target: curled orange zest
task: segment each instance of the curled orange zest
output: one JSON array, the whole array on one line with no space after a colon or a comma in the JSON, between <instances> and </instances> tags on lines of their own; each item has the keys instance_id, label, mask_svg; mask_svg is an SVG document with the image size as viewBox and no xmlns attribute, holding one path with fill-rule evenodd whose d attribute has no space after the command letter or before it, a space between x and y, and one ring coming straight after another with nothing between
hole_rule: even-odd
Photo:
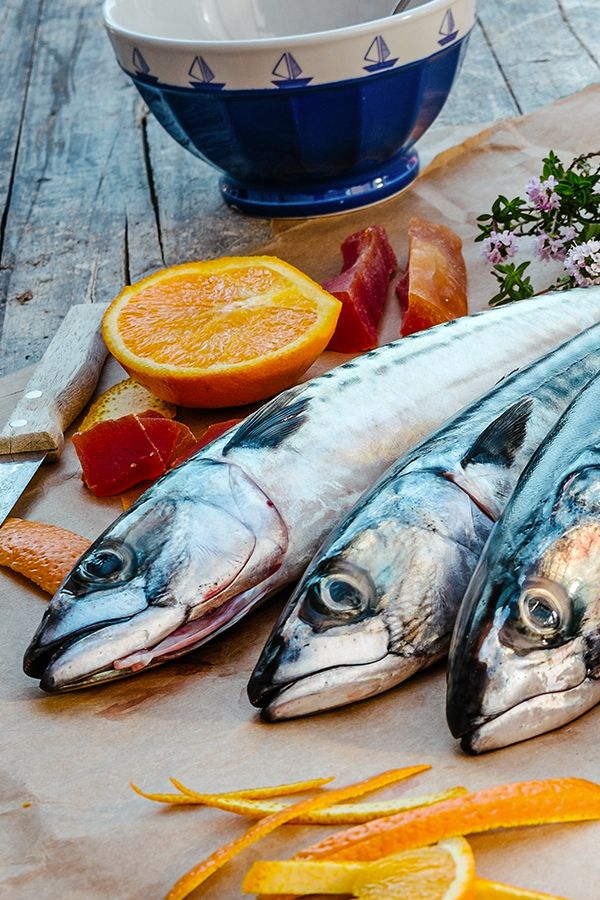
<instances>
[{"instance_id":1,"label":"curled orange zest","mask_svg":"<svg viewBox=\"0 0 600 900\"><path fill-rule=\"evenodd\" d=\"M263 818L254 825L241 837L223 846L191 869L176 882L166 896L166 900L180 900L185 897L240 852L284 824L301 815L384 787L407 777L405 768L385 772L344 788L334 789L315 797L304 800L274 814Z\"/></svg>"},{"instance_id":2,"label":"curled orange zest","mask_svg":"<svg viewBox=\"0 0 600 900\"><path fill-rule=\"evenodd\" d=\"M146 799L162 803L178 805L217 805L221 801L225 802L243 799L255 799L268 798L291 795L317 789L333 781L334 777L325 777L274 786L261 787L230 792L216 793L200 793L192 791L175 779L170 779L173 783L182 793L177 794L159 793L149 793L144 791L131 781L130 785L135 792Z\"/></svg>"},{"instance_id":3,"label":"curled orange zest","mask_svg":"<svg viewBox=\"0 0 600 900\"><path fill-rule=\"evenodd\" d=\"M385 815L391 815L406 809L410 809L433 804L467 792L466 788L454 787L442 792L414 797L368 803L347 803L331 806L324 810L319 810L295 819L289 824L351 825L369 821ZM255 819L259 819L285 808L290 804L285 801L248 799L240 796L235 797L220 795L204 795L194 794L195 799L188 795L187 802L199 804ZM185 794L184 787L176 779L172 779L173 784ZM155 795L178 797L182 795Z\"/></svg>"},{"instance_id":4,"label":"curled orange zest","mask_svg":"<svg viewBox=\"0 0 600 900\"><path fill-rule=\"evenodd\" d=\"M434 806L422 808L375 820L334 835L297 854L297 858L343 860L372 860L409 849L428 845L449 837L481 832L498 828L594 819L600 819L600 785L578 778L560 778L499 785L443 802Z\"/></svg>"},{"instance_id":5,"label":"curled orange zest","mask_svg":"<svg viewBox=\"0 0 600 900\"><path fill-rule=\"evenodd\" d=\"M172 784L185 795L196 800L199 804L210 805L214 799L222 800L251 799L255 800L278 797L309 790L319 787L335 779L315 779L311 781L301 782L273 787L261 788L222 793L201 793L188 788L175 778L170 778ZM432 767L426 764L401 768L395 772L403 774L398 774L394 781L404 780L428 770ZM355 796L363 796L366 792L360 783L361 787ZM376 787L370 790L375 791Z\"/></svg>"}]
</instances>

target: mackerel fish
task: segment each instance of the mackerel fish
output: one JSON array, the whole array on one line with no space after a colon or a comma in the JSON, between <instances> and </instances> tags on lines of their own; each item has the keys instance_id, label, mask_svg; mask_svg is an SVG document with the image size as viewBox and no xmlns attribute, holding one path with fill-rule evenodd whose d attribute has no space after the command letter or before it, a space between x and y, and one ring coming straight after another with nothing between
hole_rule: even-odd
<instances>
[{"instance_id":1,"label":"mackerel fish","mask_svg":"<svg viewBox=\"0 0 600 900\"><path fill-rule=\"evenodd\" d=\"M595 377L576 398L528 464L480 560L461 607L450 652L446 715L452 732L466 752L480 753L530 738L567 724L600 701L600 379Z\"/></svg>"},{"instance_id":2,"label":"mackerel fish","mask_svg":"<svg viewBox=\"0 0 600 900\"><path fill-rule=\"evenodd\" d=\"M514 367L515 358L523 364L600 319L600 290L588 289L542 297L458 320L382 347L275 397L237 427L164 476L102 534L77 563L52 600L26 652L23 669L50 692L73 689L132 674L192 650L240 620L257 603L299 577L327 533L399 455Z\"/></svg>"},{"instance_id":3,"label":"mackerel fish","mask_svg":"<svg viewBox=\"0 0 600 900\"><path fill-rule=\"evenodd\" d=\"M263 708L263 718L274 721L327 709L377 694L399 683L446 654L457 611L493 523L499 517L527 461L574 397L600 370L600 325L596 325L527 367L512 374L394 464L336 528L317 553L271 635L251 676L248 691L252 703Z\"/></svg>"}]
</instances>

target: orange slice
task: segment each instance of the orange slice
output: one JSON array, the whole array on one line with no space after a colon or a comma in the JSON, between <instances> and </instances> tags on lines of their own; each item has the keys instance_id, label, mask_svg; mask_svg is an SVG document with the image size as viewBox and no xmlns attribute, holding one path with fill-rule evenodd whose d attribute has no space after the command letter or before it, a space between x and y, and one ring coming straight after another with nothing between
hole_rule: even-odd
<instances>
[{"instance_id":1,"label":"orange slice","mask_svg":"<svg viewBox=\"0 0 600 900\"><path fill-rule=\"evenodd\" d=\"M0 528L0 565L6 566L28 578L48 593L54 594L64 579L91 544L88 539L58 526L15 518L8 518Z\"/></svg>"},{"instance_id":2,"label":"orange slice","mask_svg":"<svg viewBox=\"0 0 600 900\"><path fill-rule=\"evenodd\" d=\"M264 399L294 384L324 349L334 332L342 304L294 267L274 257L228 257L185 264L160 271L123 290L105 313L103 332L107 346L126 371L158 397L180 405L196 407L218 407L245 404Z\"/></svg>"},{"instance_id":3,"label":"orange slice","mask_svg":"<svg viewBox=\"0 0 600 900\"><path fill-rule=\"evenodd\" d=\"M258 861L252 866L244 879L243 892L274 895L284 891L293 891L294 895L319 894L350 894L360 900L456 900L473 896L475 881L475 864L470 846L464 838L457 837L429 847L409 851L368 864L362 863L303 862L290 860L279 862Z\"/></svg>"},{"instance_id":4,"label":"orange slice","mask_svg":"<svg viewBox=\"0 0 600 900\"><path fill-rule=\"evenodd\" d=\"M600 819L600 785L579 778L560 778L500 785L445 801L429 807L421 808L378 819L331 836L299 854L298 858L325 859L372 860L409 849L420 847L457 835L483 832L492 829L530 825Z\"/></svg>"},{"instance_id":5,"label":"orange slice","mask_svg":"<svg viewBox=\"0 0 600 900\"><path fill-rule=\"evenodd\" d=\"M102 421L109 419L116 419L131 414L139 414L150 410L158 412L167 418L174 418L176 411L175 406L156 397L146 388L134 380L129 378L114 385L98 397L91 406L78 429L79 433L85 431Z\"/></svg>"}]
</instances>

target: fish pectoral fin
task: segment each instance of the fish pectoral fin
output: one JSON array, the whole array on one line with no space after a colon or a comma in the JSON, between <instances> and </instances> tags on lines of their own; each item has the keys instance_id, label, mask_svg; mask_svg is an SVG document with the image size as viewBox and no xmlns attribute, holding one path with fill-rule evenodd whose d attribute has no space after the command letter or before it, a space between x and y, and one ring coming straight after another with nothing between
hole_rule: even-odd
<instances>
[{"instance_id":1,"label":"fish pectoral fin","mask_svg":"<svg viewBox=\"0 0 600 900\"><path fill-rule=\"evenodd\" d=\"M306 419L306 409L310 399L308 395L304 395L305 384L284 392L263 406L241 423L222 451L224 456L231 450L238 447L252 448L256 449L275 448L302 426Z\"/></svg>"},{"instance_id":2,"label":"fish pectoral fin","mask_svg":"<svg viewBox=\"0 0 600 900\"><path fill-rule=\"evenodd\" d=\"M484 429L460 462L465 471L471 464L499 464L508 468L513 462L516 454L523 444L526 435L527 425L533 406L533 397L524 397L514 403Z\"/></svg>"}]
</instances>

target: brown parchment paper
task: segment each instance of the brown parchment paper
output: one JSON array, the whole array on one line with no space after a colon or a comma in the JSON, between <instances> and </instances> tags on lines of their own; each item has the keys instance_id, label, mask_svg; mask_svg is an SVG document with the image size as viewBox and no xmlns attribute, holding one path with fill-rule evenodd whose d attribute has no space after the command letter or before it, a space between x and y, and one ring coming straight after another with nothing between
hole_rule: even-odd
<instances>
[{"instance_id":1,"label":"brown parchment paper","mask_svg":"<svg viewBox=\"0 0 600 900\"><path fill-rule=\"evenodd\" d=\"M444 671L440 666L379 697L338 711L276 725L261 724L245 695L246 682L282 600L273 601L204 649L170 665L99 688L55 697L45 695L21 671L22 654L44 610L45 596L20 577L1 571L0 576L0 896L14 898L159 898L189 866L245 829L246 823L225 813L192 807L168 810L137 797L128 786L130 778L148 790L169 790L168 776L173 775L202 790L222 790L335 773L340 783L391 767L428 761L434 769L397 790L411 795L462 783L473 789L503 781L572 774L600 781L598 743L600 708L555 733L475 759L460 754L447 729L444 716ZM465 240L472 310L482 308L495 288L473 243L475 217L500 193L520 193L550 146L565 159L600 147L600 85L520 119L503 122L439 156L408 192L384 204L346 216L310 222L281 224L266 252L276 253L319 279L337 273L340 241L353 230L379 221L385 224L401 259L405 256L405 232L410 215L419 214L450 224ZM479 874L583 900L600 898L600 822L524 829L473 838ZM81 485L77 462L69 441L60 463L44 467L15 509L15 514L61 525L93 538L120 512L118 499L95 500ZM215 876L199 893L213 900L239 897L242 876L252 859L285 857L315 839L315 829L286 826ZM29 373L18 373L0 382L0 416L6 417ZM381 340L397 337L397 310L391 300ZM105 368L100 390L124 376L114 360ZM328 354L310 373L340 361L340 355ZM203 415L185 412L180 418L199 428ZM230 410L212 419L230 418Z\"/></svg>"}]
</instances>

